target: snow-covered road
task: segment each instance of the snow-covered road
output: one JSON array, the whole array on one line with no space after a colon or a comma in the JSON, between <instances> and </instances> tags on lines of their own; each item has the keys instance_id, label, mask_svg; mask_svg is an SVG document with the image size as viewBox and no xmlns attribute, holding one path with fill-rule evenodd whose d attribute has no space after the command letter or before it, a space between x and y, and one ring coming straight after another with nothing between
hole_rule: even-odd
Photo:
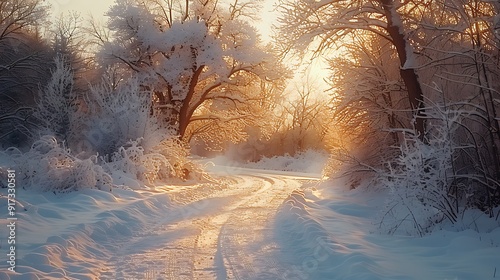
<instances>
[{"instance_id":1,"label":"snow-covered road","mask_svg":"<svg viewBox=\"0 0 500 280\"><path fill-rule=\"evenodd\" d=\"M472 217L478 232L466 228L466 223L454 225L462 230L438 230L422 238L376 234L374 225L384 194L361 189L349 190L342 181L320 182L317 175L241 168L224 167L211 171L223 176L210 183L159 186L152 190L135 191L117 188L112 193L95 190L87 190L65 194L38 193L19 190L21 201L18 216L16 263L16 273L0 269L0 279L76 279L80 280L185 279L283 279L288 280L353 279L494 279L499 268L500 227L480 213L474 212ZM6 201L0 199L1 207L6 207Z\"/></svg>"},{"instance_id":2,"label":"snow-covered road","mask_svg":"<svg viewBox=\"0 0 500 280\"><path fill-rule=\"evenodd\" d=\"M182 189L165 190L173 200L173 210L158 220L154 226L125 242L108 262L108 270L101 275L100 279L258 279L267 273L285 269L271 256L279 250L277 243L268 237L273 235L271 226L278 208L288 196L306 180L318 180L314 178L286 176L274 174L262 174L246 175L232 175L225 188L212 191L203 188L189 187Z\"/></svg>"}]
</instances>

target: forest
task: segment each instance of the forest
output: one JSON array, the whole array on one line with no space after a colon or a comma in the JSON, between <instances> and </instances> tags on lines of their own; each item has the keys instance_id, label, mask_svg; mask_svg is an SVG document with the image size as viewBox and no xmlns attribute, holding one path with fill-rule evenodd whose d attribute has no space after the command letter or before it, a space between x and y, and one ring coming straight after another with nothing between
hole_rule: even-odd
<instances>
[{"instance_id":1,"label":"forest","mask_svg":"<svg viewBox=\"0 0 500 280\"><path fill-rule=\"evenodd\" d=\"M11 159L25 188L60 193L92 188L109 191L116 186L132 180L139 186L150 186L159 181L208 180L206 172L192 158L228 154L238 161L253 162L276 156L299 155L311 150L328 154L329 160L324 172L325 177L346 176L352 189L367 179L371 187L390 189L386 216L380 223L387 223L388 232L396 231L403 220L410 220L413 234L422 236L439 221L457 222L464 208L479 209L493 219L498 219L500 199L500 91L500 4L494 1L472 0L363 0L355 1L279 0L274 7L278 16L271 42L264 42L257 27L253 25L261 13L261 1L173 0L116 0L107 12L105 24L75 13L52 16L49 4L42 0L0 0L0 134L1 154ZM293 86L292 77L302 74L300 67L320 58L328 62L327 76L328 90L319 89L312 80Z\"/></svg>"}]
</instances>

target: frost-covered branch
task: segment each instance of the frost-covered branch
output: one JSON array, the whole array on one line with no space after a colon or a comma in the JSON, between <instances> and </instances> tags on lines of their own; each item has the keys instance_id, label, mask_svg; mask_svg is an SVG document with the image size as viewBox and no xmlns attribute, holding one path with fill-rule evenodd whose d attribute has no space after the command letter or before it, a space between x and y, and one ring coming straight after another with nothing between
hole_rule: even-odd
<instances>
[{"instance_id":1,"label":"frost-covered branch","mask_svg":"<svg viewBox=\"0 0 500 280\"><path fill-rule=\"evenodd\" d=\"M76 98L73 88L74 81L72 71L65 58L58 56L55 60L55 69L53 70L51 79L43 91L37 103L37 107L35 111L34 115L44 126L66 141L71 128L71 123L73 116Z\"/></svg>"},{"instance_id":2,"label":"frost-covered branch","mask_svg":"<svg viewBox=\"0 0 500 280\"><path fill-rule=\"evenodd\" d=\"M158 1L132 1L126 2L117 2L108 13L110 17L109 26L113 38L105 44L100 56L103 60L121 65L135 73L143 87L153 90L155 94L155 108L162 109L166 119L177 125L177 132L182 138L193 114L205 101L213 90L229 87L239 86L238 77L242 72L252 73L254 79L265 79L273 76L271 70L262 65L273 58L259 46L259 40L254 29L240 18L248 8L252 6L251 2L234 2L232 6L233 16L224 14L218 5L223 5L217 1L187 2L177 7L173 0L162 4Z\"/></svg>"}]
</instances>

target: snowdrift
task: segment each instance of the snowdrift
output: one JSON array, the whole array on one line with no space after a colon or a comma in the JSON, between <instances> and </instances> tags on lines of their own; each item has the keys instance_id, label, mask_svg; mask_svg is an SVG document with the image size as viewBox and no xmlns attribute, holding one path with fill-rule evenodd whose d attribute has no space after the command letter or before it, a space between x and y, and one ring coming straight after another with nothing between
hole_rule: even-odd
<instances>
[{"instance_id":1,"label":"snowdrift","mask_svg":"<svg viewBox=\"0 0 500 280\"><path fill-rule=\"evenodd\" d=\"M488 218L485 214L478 211L468 211L460 222L454 225L441 224L441 228L422 238L381 234L376 221L386 194L359 189L349 190L338 180L323 183L319 185L306 185L301 189L292 193L280 208L275 225L275 238L282 248L282 258L292 265L289 271L282 279L438 279L492 279L498 276L496 271L500 268L500 233L499 222Z\"/></svg>"},{"instance_id":2,"label":"snowdrift","mask_svg":"<svg viewBox=\"0 0 500 280\"><path fill-rule=\"evenodd\" d=\"M111 257L118 246L134 235L151 226L152 221L151 217L160 217L167 214L172 204L168 196L164 192L146 196L131 190L116 189L111 193L93 189L87 189L66 194L40 193L29 192L19 189L19 196L23 207L18 210L17 216L18 220L17 239L16 274L5 270L0 271L0 279L80 279L97 279L101 272L105 272L104 261ZM0 208L6 209L6 200L3 195L0 199ZM5 227L6 215L2 211L2 227ZM1 238L6 238L3 233Z\"/></svg>"}]
</instances>

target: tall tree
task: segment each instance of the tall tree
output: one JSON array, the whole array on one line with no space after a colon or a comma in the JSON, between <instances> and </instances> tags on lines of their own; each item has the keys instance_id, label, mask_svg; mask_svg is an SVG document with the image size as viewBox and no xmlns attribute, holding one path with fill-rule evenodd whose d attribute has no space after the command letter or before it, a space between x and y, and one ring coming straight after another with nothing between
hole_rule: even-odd
<instances>
[{"instance_id":1,"label":"tall tree","mask_svg":"<svg viewBox=\"0 0 500 280\"><path fill-rule=\"evenodd\" d=\"M256 79L272 80L281 78L280 72L273 71L275 59L260 46L260 41L255 29L242 19L246 14L245 2L237 1L228 6L228 13L218 1L190 1L174 3L176 1L148 1L118 0L108 13L110 19L108 27L111 31L112 40L103 42L102 58L121 65L130 70L131 74L139 77L143 86L154 92L155 109L163 111L164 118L174 127L181 138L185 136L188 125L194 120L195 112L207 101L225 100L235 104L242 102L247 98L233 88L246 85L249 78ZM196 121L204 116L198 115Z\"/></svg>"},{"instance_id":2,"label":"tall tree","mask_svg":"<svg viewBox=\"0 0 500 280\"><path fill-rule=\"evenodd\" d=\"M423 115L423 92L417 75L413 49L408 37L408 29L404 15L399 11L407 9L403 5L415 5L414 1L401 2L392 0L328 1L302 0L297 1L281 0L279 5L282 14L279 20L281 25L278 40L286 53L296 48L301 53L314 45L317 55L338 47L340 41L357 30L366 30L383 37L391 42L395 48L400 62L400 75L405 84L408 95L408 99L415 116L414 127L422 140L425 135L425 127Z\"/></svg>"}]
</instances>

